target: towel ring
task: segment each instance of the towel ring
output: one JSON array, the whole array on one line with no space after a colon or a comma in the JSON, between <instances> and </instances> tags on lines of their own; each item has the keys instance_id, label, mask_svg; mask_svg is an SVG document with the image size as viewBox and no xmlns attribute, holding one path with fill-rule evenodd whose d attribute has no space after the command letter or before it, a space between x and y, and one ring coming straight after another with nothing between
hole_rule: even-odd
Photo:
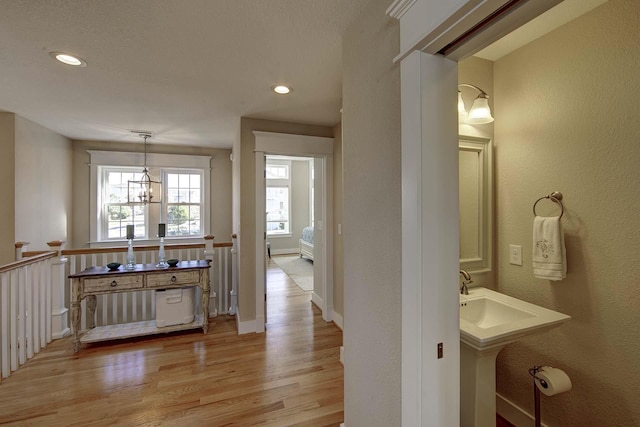
<instances>
[{"instance_id":1,"label":"towel ring","mask_svg":"<svg viewBox=\"0 0 640 427\"><path fill-rule=\"evenodd\" d=\"M564 213L564 207L561 201L563 198L562 192L555 191L550 194L537 199L533 206L533 212L534 216L537 216L536 211L536 206L541 200L545 199L549 199L554 202L560 205L561 209L561 213L559 217L561 219Z\"/></svg>"}]
</instances>

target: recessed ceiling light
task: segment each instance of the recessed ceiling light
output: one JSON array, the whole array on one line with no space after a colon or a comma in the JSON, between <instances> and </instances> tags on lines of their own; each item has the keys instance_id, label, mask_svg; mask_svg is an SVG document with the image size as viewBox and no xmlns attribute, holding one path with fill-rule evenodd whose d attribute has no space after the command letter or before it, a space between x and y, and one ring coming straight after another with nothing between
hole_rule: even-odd
<instances>
[{"instance_id":1,"label":"recessed ceiling light","mask_svg":"<svg viewBox=\"0 0 640 427\"><path fill-rule=\"evenodd\" d=\"M62 52L50 52L49 55L58 61L68 65L80 67L87 67L87 62L81 58Z\"/></svg>"},{"instance_id":2,"label":"recessed ceiling light","mask_svg":"<svg viewBox=\"0 0 640 427\"><path fill-rule=\"evenodd\" d=\"M292 90L290 87L282 85L277 85L272 87L272 90L278 94L280 94L282 95L290 93Z\"/></svg>"}]
</instances>

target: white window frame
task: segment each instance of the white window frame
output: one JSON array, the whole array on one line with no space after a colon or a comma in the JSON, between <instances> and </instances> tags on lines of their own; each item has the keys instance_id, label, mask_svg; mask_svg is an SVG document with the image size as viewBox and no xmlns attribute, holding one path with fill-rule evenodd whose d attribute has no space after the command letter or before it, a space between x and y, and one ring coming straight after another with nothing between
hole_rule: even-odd
<instances>
[{"instance_id":1,"label":"white window frame","mask_svg":"<svg viewBox=\"0 0 640 427\"><path fill-rule=\"evenodd\" d=\"M167 223L167 238L178 238L201 237L204 235L204 216L206 216L207 210L204 204L204 188L205 184L204 179L204 172L200 169L180 169L168 168L163 170L163 200L161 216L161 222ZM168 212L169 206L177 206L184 205L182 203L169 203L168 190L168 174L195 174L200 175L200 203L184 203L185 205L192 206L198 205L200 209L200 227L201 233L197 235L185 235L171 236L169 235Z\"/></svg>"},{"instance_id":2,"label":"white window frame","mask_svg":"<svg viewBox=\"0 0 640 427\"><path fill-rule=\"evenodd\" d=\"M288 231L278 232L280 231L266 231L268 238L279 237L292 237L292 230L293 226L292 221L292 212L291 205L292 191L291 180L292 168L290 160L274 159L267 156L266 163L266 168L270 165L282 166L286 166L288 171L286 179L273 179L265 178L266 188L272 187L279 188L287 188L288 196ZM265 217L265 226L267 221Z\"/></svg>"},{"instance_id":3,"label":"white window frame","mask_svg":"<svg viewBox=\"0 0 640 427\"><path fill-rule=\"evenodd\" d=\"M103 238L103 232L100 228L103 196L101 192L102 186L102 175L105 168L113 168L138 167L141 172L144 164L144 153L138 153L109 151L87 150L90 156L90 180L89 213L90 236L89 247L100 247L111 246L116 242L121 242L126 240ZM202 235L194 236L182 236L166 238L178 243L183 242L187 243L197 239L201 239L203 235L211 234L210 226L211 222L210 193L210 168L211 156L147 153L147 164L150 174L164 177L164 172L183 171L202 171L201 222ZM163 195L163 204L148 204L147 229L147 237L135 240L140 244L149 244L157 241L153 228L154 224L161 223L166 214L164 211L166 194ZM163 186L163 193L167 192L165 187Z\"/></svg>"},{"instance_id":4,"label":"white window frame","mask_svg":"<svg viewBox=\"0 0 640 427\"><path fill-rule=\"evenodd\" d=\"M142 170L139 170L138 168L118 166L99 166L99 188L97 214L98 227L100 227L98 235L102 237L102 241L120 241L124 239L120 238L109 238L108 235L109 219L106 218L107 212L106 208L108 194L107 193L107 177L109 172L129 172L141 174ZM143 207L144 213L144 221L148 229L149 219L149 211L148 205ZM146 234L143 238L147 238Z\"/></svg>"}]
</instances>

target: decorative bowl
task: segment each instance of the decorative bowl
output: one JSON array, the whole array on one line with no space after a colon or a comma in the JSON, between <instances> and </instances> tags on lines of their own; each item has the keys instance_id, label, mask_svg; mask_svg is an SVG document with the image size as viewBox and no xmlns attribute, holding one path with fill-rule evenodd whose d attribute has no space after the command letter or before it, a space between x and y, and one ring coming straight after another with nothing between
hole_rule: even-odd
<instances>
[{"instance_id":1,"label":"decorative bowl","mask_svg":"<svg viewBox=\"0 0 640 427\"><path fill-rule=\"evenodd\" d=\"M180 261L181 260L175 259L170 259L168 260L167 261L167 265L168 263L170 267L176 267Z\"/></svg>"},{"instance_id":2,"label":"decorative bowl","mask_svg":"<svg viewBox=\"0 0 640 427\"><path fill-rule=\"evenodd\" d=\"M118 270L118 269L121 265L120 263L116 262L112 262L106 265L109 270L112 271Z\"/></svg>"}]
</instances>

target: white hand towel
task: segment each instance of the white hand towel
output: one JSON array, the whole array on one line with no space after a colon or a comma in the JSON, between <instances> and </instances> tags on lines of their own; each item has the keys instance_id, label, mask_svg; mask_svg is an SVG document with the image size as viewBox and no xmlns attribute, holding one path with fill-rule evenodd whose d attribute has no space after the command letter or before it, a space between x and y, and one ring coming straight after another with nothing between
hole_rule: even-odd
<instances>
[{"instance_id":1,"label":"white hand towel","mask_svg":"<svg viewBox=\"0 0 640 427\"><path fill-rule=\"evenodd\" d=\"M561 280L565 278L567 269L566 262L566 252L561 221L559 217L541 217L535 216L533 226L533 264L534 276L539 278L551 280Z\"/></svg>"}]
</instances>

